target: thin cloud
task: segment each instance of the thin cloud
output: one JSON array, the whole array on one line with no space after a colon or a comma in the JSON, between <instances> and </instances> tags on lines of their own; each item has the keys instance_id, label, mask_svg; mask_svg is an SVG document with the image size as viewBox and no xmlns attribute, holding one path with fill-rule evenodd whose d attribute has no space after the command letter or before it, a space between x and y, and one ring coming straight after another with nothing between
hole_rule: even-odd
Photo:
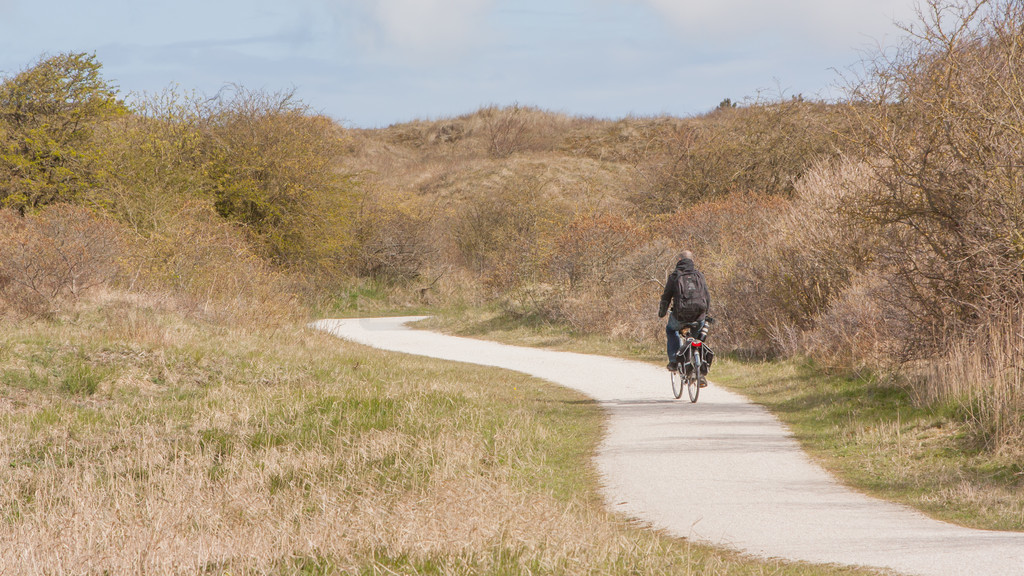
<instances>
[{"instance_id":1,"label":"thin cloud","mask_svg":"<svg viewBox=\"0 0 1024 576\"><path fill-rule=\"evenodd\" d=\"M861 44L870 39L879 39L895 31L894 21L913 17L915 0L832 0L828 2L817 0L790 0L771 2L760 0L717 0L711 3L704 0L632 0L649 6L661 14L683 33L700 40L714 38L742 42L752 35L762 38L772 37L799 42L810 39L820 47L823 43L837 49L845 49Z\"/></svg>"},{"instance_id":2,"label":"thin cloud","mask_svg":"<svg viewBox=\"0 0 1024 576\"><path fill-rule=\"evenodd\" d=\"M486 10L491 6L492 0L361 0L362 4L379 28L379 39L386 47L398 49L411 55L420 54L428 56L463 50L485 36L482 31Z\"/></svg>"}]
</instances>

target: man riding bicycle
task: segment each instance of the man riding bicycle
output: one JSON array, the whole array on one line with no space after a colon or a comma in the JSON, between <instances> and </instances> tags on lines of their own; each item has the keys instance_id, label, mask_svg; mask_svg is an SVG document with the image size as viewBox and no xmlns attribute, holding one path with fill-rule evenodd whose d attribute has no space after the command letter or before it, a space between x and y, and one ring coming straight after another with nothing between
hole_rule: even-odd
<instances>
[{"instance_id":1,"label":"man riding bicycle","mask_svg":"<svg viewBox=\"0 0 1024 576\"><path fill-rule=\"evenodd\" d=\"M689 324L691 337L703 341L707 334L706 328L707 315L710 305L710 297L703 273L695 268L692 252L686 250L679 254L675 270L669 275L662 295L658 314L659 318L665 317L671 307L672 313L669 318L666 328L668 363L668 370L673 371L678 370L678 361L676 357L682 344L679 330ZM701 370L705 372L713 360L713 353L705 347L705 362Z\"/></svg>"}]
</instances>

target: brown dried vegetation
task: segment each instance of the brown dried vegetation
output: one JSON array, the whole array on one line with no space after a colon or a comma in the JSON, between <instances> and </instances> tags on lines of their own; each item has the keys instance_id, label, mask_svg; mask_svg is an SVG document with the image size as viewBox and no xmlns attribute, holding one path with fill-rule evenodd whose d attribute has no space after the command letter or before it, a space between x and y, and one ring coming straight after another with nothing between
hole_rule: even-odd
<instances>
[{"instance_id":1,"label":"brown dried vegetation","mask_svg":"<svg viewBox=\"0 0 1024 576\"><path fill-rule=\"evenodd\" d=\"M189 334L259 334L268 326L289 326L336 295L342 308L372 292L379 305L495 306L511 317L566 323L578 331L614 334L659 349L663 325L654 315L664 279L680 249L691 249L710 281L717 350L755 356L809 356L829 367L896 375L922 404L949 406L972 427L978 446L1012 453L1024 447L1024 335L1024 197L1021 186L1024 122L1020 105L1024 3L1007 0L952 2L929 0L900 50L867 62L843 103L812 102L799 97L727 106L695 118L577 118L518 105L370 130L345 129L311 111L291 94L262 94L235 88L212 100L170 91L126 106L101 79L95 58L65 54L3 81L0 100L0 293L4 322L25 330L24 317L71 318L96 305L115 342L145 341L141 349L79 350L10 351L24 343L0 341L5 427L26 429L27 444L5 448L5 462L33 462L47 473L17 465L2 497L12 527L3 537L51 565L105 550L94 567L195 572L196 545L237 571L265 572L288 556L418 571L409 558L496 570L503 560L486 555L512 553L515 566L579 573L625 564L642 572L664 570L609 544L576 570L579 549L569 524L622 539L604 518L569 510L498 475L445 476L457 467L479 471L491 453L453 429L422 440L386 429L350 437L322 428L309 433L362 455L352 461L259 437L260 427L297 414L265 415L272 406L297 410L310 390L329 397L323 380L307 374L289 381L287 398L258 387L242 401L224 389L206 390L190 415L139 422L133 414L154 395L196 392L160 389L166 379L188 383L238 368L214 364L179 370L165 356ZM442 467L414 491L389 492L387 474L428 463ZM111 419L134 433L103 436L94 447L75 440L91 418ZM23 122L25 89L68 105L33 111L35 125ZM126 555L116 553L105 524L144 535ZM68 117L83 130L43 134L55 144L45 155L27 144ZM62 523L120 510L130 522L104 521L60 534ZM51 422L68 394L93 412ZM61 97L54 70L80 79L75 97ZM382 474L380 486L348 474L362 464ZM189 501L185 517L152 503ZM231 556L255 535L262 539L251 556ZM111 367L97 360L110 352L128 359ZM129 457L104 466L101 459L119 450ZM556 540L570 547L548 556L544 549ZM565 522L548 526L542 519L559 513ZM459 550L438 545L453 539L467 543ZM254 382L280 377L255 371ZM324 536L353 528L345 539ZM505 524L472 523L485 516ZM244 470L254 457L264 468Z\"/></svg>"},{"instance_id":2,"label":"brown dried vegetation","mask_svg":"<svg viewBox=\"0 0 1024 576\"><path fill-rule=\"evenodd\" d=\"M122 251L118 228L112 221L85 208L68 205L56 205L22 218L12 209L0 210L0 303L5 303L14 312L25 315L48 315L53 313L64 300L77 299L92 289L109 283L117 277Z\"/></svg>"},{"instance_id":3,"label":"brown dried vegetation","mask_svg":"<svg viewBox=\"0 0 1024 576\"><path fill-rule=\"evenodd\" d=\"M962 354L956 335L983 341L990 329L1013 325L1024 299L1020 177L1021 134L1019 70L1024 9L1019 1L952 2L933 0L921 5L920 18L901 45L865 62L863 73L849 81L847 102L833 105L796 98L726 106L697 118L573 119L517 107L363 133L355 149L346 164L362 172L401 205L431 202L433 257L420 260L424 278L446 277L461 284L467 300L498 303L513 315L567 322L579 330L626 335L654 343L660 334L652 310L673 255L684 247L695 251L712 284L717 343L727 350L760 356L809 355L829 366L890 374L927 388L932 379L920 377L917 364L953 362ZM1004 426L997 442L980 426L978 437L991 446L1024 442L1020 403L1000 409L1014 415L1016 433ZM980 370L970 386L980 391L999 385ZM945 394L939 401L975 405L968 399ZM379 155L381 138L392 153ZM1007 360L1007 374L1021 363ZM924 390L918 397L939 398Z\"/></svg>"}]
</instances>

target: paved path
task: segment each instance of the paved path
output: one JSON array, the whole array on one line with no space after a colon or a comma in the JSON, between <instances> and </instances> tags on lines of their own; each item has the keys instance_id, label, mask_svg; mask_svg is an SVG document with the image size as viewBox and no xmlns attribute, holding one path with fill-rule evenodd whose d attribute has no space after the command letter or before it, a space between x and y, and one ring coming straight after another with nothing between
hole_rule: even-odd
<instances>
[{"instance_id":1,"label":"paved path","mask_svg":"<svg viewBox=\"0 0 1024 576\"><path fill-rule=\"evenodd\" d=\"M933 520L910 508L867 497L843 487L806 456L785 428L766 410L714 385L703 390L698 404L672 398L665 368L619 359L512 346L409 329L402 326L412 318L322 320L313 325L345 339L384 349L516 370L581 391L600 402L609 415L608 433L595 458L603 479L605 498L611 507L676 535L739 549L756 555L824 563L836 563L889 568L907 574L954 576L965 575L1024 575L1024 533L971 530Z\"/></svg>"}]
</instances>

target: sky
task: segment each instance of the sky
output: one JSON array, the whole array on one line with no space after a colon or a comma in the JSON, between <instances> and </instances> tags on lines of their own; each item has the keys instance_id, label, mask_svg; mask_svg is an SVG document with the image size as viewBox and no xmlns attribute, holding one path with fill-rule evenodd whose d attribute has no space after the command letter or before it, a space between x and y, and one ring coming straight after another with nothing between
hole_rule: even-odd
<instances>
[{"instance_id":1,"label":"sky","mask_svg":"<svg viewBox=\"0 0 1024 576\"><path fill-rule=\"evenodd\" d=\"M211 95L232 84L275 93L292 90L309 107L350 127L373 128L420 119L432 120L470 113L484 106L519 104L572 115L612 119L666 114L685 117L710 111L726 97L737 103L754 98L804 97L829 99L841 97L840 74L875 48L894 45L904 35L895 24L914 22L915 0L177 0L123 0L0 0L0 75L8 78L45 56L68 52L94 53L103 65L103 75L128 99L171 87Z\"/></svg>"}]
</instances>

